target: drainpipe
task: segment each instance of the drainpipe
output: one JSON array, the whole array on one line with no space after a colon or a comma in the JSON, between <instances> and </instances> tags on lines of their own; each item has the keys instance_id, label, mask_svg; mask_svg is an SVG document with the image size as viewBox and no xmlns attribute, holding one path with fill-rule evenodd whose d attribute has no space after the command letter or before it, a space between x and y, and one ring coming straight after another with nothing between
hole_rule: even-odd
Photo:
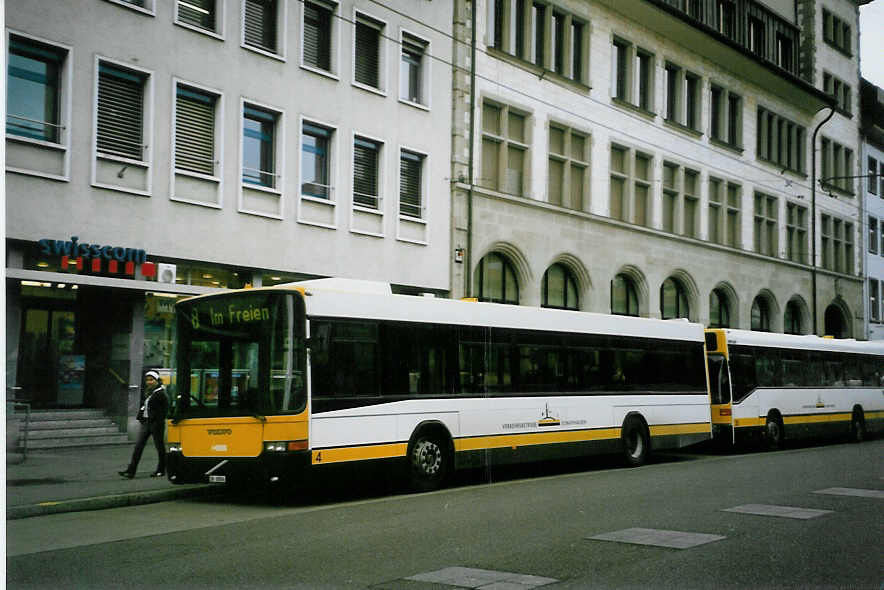
<instances>
[{"instance_id":1,"label":"drainpipe","mask_svg":"<svg viewBox=\"0 0 884 590\"><path fill-rule=\"evenodd\" d=\"M811 200L812 236L812 254L811 258L812 270L812 302L813 334L818 335L817 290L816 218L816 141L817 135L822 126L830 120L835 112L834 107L829 105L830 112L815 128L813 133L811 146L812 152Z\"/></svg>"},{"instance_id":2,"label":"drainpipe","mask_svg":"<svg viewBox=\"0 0 884 590\"><path fill-rule=\"evenodd\" d=\"M477 0L471 0L471 43L470 48L471 56L470 79L470 101L469 106L470 110L468 139L469 143L468 150L468 178L469 186L467 198L467 228L465 266L465 290L464 297L472 296L471 288L473 213L474 171L474 143L476 83L476 50Z\"/></svg>"}]
</instances>

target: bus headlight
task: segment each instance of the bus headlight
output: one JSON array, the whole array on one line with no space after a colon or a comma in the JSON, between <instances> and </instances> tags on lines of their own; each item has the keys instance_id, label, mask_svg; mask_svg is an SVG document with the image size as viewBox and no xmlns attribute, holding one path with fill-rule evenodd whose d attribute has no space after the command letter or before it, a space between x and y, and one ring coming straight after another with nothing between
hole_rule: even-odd
<instances>
[{"instance_id":1,"label":"bus headlight","mask_svg":"<svg viewBox=\"0 0 884 590\"><path fill-rule=\"evenodd\" d=\"M181 452L181 447L180 443L167 443L166 446L166 452L168 453Z\"/></svg>"},{"instance_id":2,"label":"bus headlight","mask_svg":"<svg viewBox=\"0 0 884 590\"><path fill-rule=\"evenodd\" d=\"M305 450L308 448L306 440L298 440L294 441L264 441L264 452L275 452L298 451Z\"/></svg>"}]
</instances>

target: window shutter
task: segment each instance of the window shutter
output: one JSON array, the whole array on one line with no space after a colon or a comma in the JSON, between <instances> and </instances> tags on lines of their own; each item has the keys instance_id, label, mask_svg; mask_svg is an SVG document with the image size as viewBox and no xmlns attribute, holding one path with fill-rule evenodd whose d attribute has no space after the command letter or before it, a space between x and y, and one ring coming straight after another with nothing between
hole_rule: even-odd
<instances>
[{"instance_id":1,"label":"window shutter","mask_svg":"<svg viewBox=\"0 0 884 590\"><path fill-rule=\"evenodd\" d=\"M99 69L98 94L97 147L99 152L116 155L137 160L143 160L143 100L144 76L108 66L101 65Z\"/></svg>"},{"instance_id":2,"label":"window shutter","mask_svg":"<svg viewBox=\"0 0 884 590\"><path fill-rule=\"evenodd\" d=\"M330 70L330 45L331 15L328 9L306 1L304 5L304 24L303 39L304 62L308 65L328 71Z\"/></svg>"},{"instance_id":3,"label":"window shutter","mask_svg":"<svg viewBox=\"0 0 884 590\"><path fill-rule=\"evenodd\" d=\"M379 61L380 31L371 25L361 22L356 22L356 52L355 75L357 81L373 87L379 87Z\"/></svg>"},{"instance_id":4,"label":"window shutter","mask_svg":"<svg viewBox=\"0 0 884 590\"><path fill-rule=\"evenodd\" d=\"M245 44L274 53L277 52L276 0L245 0L244 28Z\"/></svg>"},{"instance_id":5,"label":"window shutter","mask_svg":"<svg viewBox=\"0 0 884 590\"><path fill-rule=\"evenodd\" d=\"M178 5L178 21L212 31L215 29L215 0L179 0Z\"/></svg>"},{"instance_id":6,"label":"window shutter","mask_svg":"<svg viewBox=\"0 0 884 590\"><path fill-rule=\"evenodd\" d=\"M215 172L214 137L215 121L215 97L179 86L177 91L176 104L175 168L213 176Z\"/></svg>"},{"instance_id":7,"label":"window shutter","mask_svg":"<svg viewBox=\"0 0 884 590\"><path fill-rule=\"evenodd\" d=\"M421 196L421 179L422 157L418 155L407 152L402 152L400 159L400 213L408 216L420 218L422 209Z\"/></svg>"},{"instance_id":8,"label":"window shutter","mask_svg":"<svg viewBox=\"0 0 884 590\"><path fill-rule=\"evenodd\" d=\"M379 148L378 144L357 138L354 144L354 203L371 208L379 208L378 195L378 154Z\"/></svg>"}]
</instances>

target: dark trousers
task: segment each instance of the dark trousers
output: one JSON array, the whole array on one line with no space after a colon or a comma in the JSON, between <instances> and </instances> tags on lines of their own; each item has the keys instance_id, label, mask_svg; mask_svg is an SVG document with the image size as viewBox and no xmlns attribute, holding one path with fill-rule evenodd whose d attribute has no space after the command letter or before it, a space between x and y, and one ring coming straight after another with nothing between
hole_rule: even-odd
<instances>
[{"instance_id":1,"label":"dark trousers","mask_svg":"<svg viewBox=\"0 0 884 590\"><path fill-rule=\"evenodd\" d=\"M136 470L148 438L152 436L154 444L158 454L158 460L156 472L165 473L164 422L153 424L149 422L143 422L141 423L130 463L127 470L130 473L135 474Z\"/></svg>"}]
</instances>

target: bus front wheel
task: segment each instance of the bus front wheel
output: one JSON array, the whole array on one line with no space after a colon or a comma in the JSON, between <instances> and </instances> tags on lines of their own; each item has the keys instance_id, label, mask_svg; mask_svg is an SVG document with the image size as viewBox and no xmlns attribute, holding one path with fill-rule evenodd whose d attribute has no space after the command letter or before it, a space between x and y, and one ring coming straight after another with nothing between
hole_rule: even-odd
<instances>
[{"instance_id":1,"label":"bus front wheel","mask_svg":"<svg viewBox=\"0 0 884 590\"><path fill-rule=\"evenodd\" d=\"M864 441L866 437L866 432L863 414L862 415L862 410L855 409L851 421L851 425L850 438L852 442L860 443Z\"/></svg>"},{"instance_id":2,"label":"bus front wheel","mask_svg":"<svg viewBox=\"0 0 884 590\"><path fill-rule=\"evenodd\" d=\"M412 487L420 491L427 491L437 489L442 486L450 470L452 460L445 444L437 434L422 434L417 436L413 443L409 454L410 474L410 480Z\"/></svg>"},{"instance_id":3,"label":"bus front wheel","mask_svg":"<svg viewBox=\"0 0 884 590\"><path fill-rule=\"evenodd\" d=\"M784 435L783 426L779 416L773 414L769 414L766 421L764 435L767 448L771 450L777 450L783 447Z\"/></svg>"},{"instance_id":4,"label":"bus front wheel","mask_svg":"<svg viewBox=\"0 0 884 590\"><path fill-rule=\"evenodd\" d=\"M632 467L636 467L646 464L650 451L650 439L646 425L641 419L635 416L628 416L625 421L621 431L621 441L624 455L627 465Z\"/></svg>"}]
</instances>

